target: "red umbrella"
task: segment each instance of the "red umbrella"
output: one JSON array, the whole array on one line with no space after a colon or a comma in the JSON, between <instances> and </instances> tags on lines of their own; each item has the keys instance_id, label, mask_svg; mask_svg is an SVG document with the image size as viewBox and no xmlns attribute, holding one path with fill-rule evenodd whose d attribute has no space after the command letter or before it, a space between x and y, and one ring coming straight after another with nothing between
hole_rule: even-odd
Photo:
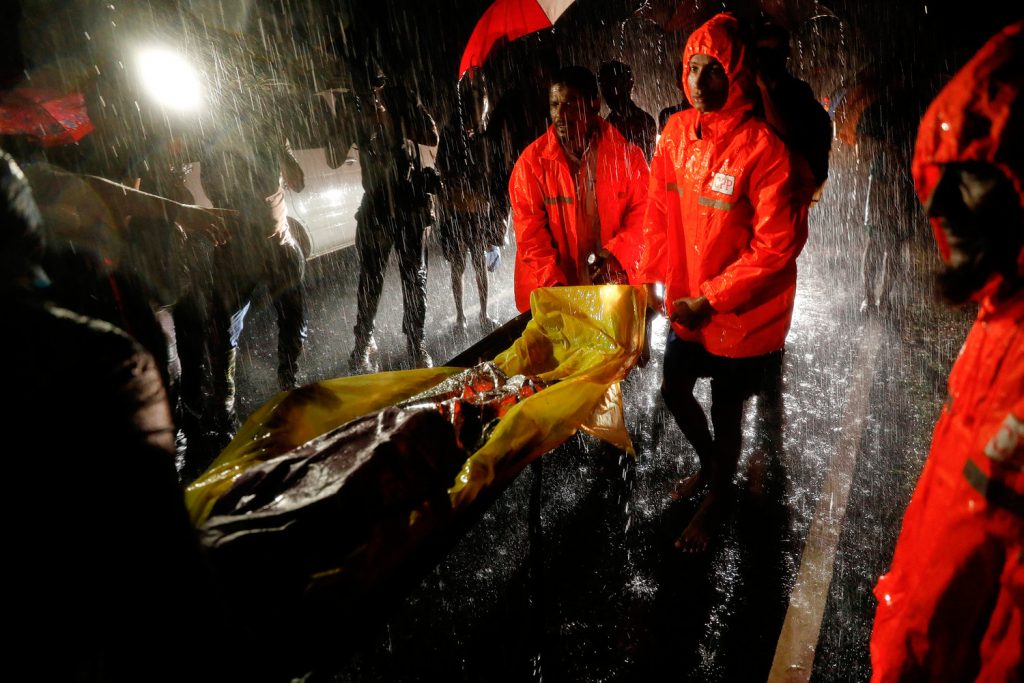
<instances>
[{"instance_id":1,"label":"red umbrella","mask_svg":"<svg viewBox=\"0 0 1024 683\"><path fill-rule=\"evenodd\" d=\"M468 41L461 60L458 73L460 78L471 68L481 66L496 44L502 41L511 41L530 33L551 27L555 22L575 0L495 0L477 23Z\"/></svg>"},{"instance_id":2,"label":"red umbrella","mask_svg":"<svg viewBox=\"0 0 1024 683\"><path fill-rule=\"evenodd\" d=\"M11 135L25 135L31 137L44 147L52 147L76 142L92 131L94 127L87 113L83 95L78 92L63 94L51 89L20 86L0 96L0 134Z\"/></svg>"}]
</instances>

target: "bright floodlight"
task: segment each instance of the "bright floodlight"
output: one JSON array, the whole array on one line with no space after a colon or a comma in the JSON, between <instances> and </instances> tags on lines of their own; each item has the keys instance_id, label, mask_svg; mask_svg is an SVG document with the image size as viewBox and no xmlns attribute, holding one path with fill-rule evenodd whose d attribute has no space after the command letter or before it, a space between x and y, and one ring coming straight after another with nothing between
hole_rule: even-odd
<instances>
[{"instance_id":1,"label":"bright floodlight","mask_svg":"<svg viewBox=\"0 0 1024 683\"><path fill-rule=\"evenodd\" d=\"M139 71L143 87L161 106L180 111L191 111L197 109L202 102L200 81L197 72L181 55L164 48L149 48L140 52L138 56Z\"/></svg>"}]
</instances>

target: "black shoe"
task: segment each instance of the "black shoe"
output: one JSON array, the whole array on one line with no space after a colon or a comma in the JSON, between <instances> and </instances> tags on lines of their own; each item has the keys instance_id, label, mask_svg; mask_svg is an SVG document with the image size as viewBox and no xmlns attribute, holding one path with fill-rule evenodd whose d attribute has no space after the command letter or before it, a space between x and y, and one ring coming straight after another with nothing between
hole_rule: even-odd
<instances>
[{"instance_id":1,"label":"black shoe","mask_svg":"<svg viewBox=\"0 0 1024 683\"><path fill-rule=\"evenodd\" d=\"M374 373L378 371L376 360L378 348L376 342L371 334L368 338L363 340L357 339L356 344L350 355L349 364L351 370L356 373L363 374Z\"/></svg>"},{"instance_id":2,"label":"black shoe","mask_svg":"<svg viewBox=\"0 0 1024 683\"><path fill-rule=\"evenodd\" d=\"M408 347L410 357L415 368L429 368L433 367L433 361L426 349L425 344L422 340L416 341L409 340Z\"/></svg>"}]
</instances>

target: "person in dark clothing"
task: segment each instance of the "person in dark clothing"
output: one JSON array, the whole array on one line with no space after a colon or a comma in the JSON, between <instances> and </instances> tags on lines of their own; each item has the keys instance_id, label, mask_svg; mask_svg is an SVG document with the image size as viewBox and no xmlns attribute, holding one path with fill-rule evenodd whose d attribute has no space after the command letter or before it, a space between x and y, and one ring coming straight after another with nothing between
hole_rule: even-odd
<instances>
[{"instance_id":1,"label":"person in dark clothing","mask_svg":"<svg viewBox=\"0 0 1024 683\"><path fill-rule=\"evenodd\" d=\"M894 304L892 295L902 269L903 249L913 234L913 226L917 212L914 202L913 186L910 171L909 150L905 144L898 144L896 136L902 131L904 139L911 134L893 110L886 96L880 96L862 112L856 126L857 150L867 162L868 182L864 212L864 227L866 238L862 259L862 277L864 296L860 309L862 314L870 314L876 311L889 313Z\"/></svg>"},{"instance_id":2,"label":"person in dark clothing","mask_svg":"<svg viewBox=\"0 0 1024 683\"><path fill-rule=\"evenodd\" d=\"M658 133L660 134L664 129L670 117L675 114L690 108L691 106L686 97L683 83L684 73L682 62L677 62L675 69L676 85L679 89L682 96L681 100L678 104L667 106L660 111L658 117Z\"/></svg>"},{"instance_id":3,"label":"person in dark clothing","mask_svg":"<svg viewBox=\"0 0 1024 683\"><path fill-rule=\"evenodd\" d=\"M497 323L487 316L488 288L487 273L489 256L495 253L500 259L500 247L504 241L504 220L507 209L505 164L500 160L500 141L491 140L488 135L489 103L484 75L476 69L461 78L458 87L460 105L441 133L436 162L443 186L439 204L438 236L444 256L450 265L453 294L456 311L455 333L465 338L467 331L463 302L463 278L467 250L475 273L480 304L479 321L481 334L486 335L495 329Z\"/></svg>"},{"instance_id":4,"label":"person in dark clothing","mask_svg":"<svg viewBox=\"0 0 1024 683\"><path fill-rule=\"evenodd\" d=\"M392 247L396 251L402 285L404 310L402 329L406 336L410 357L415 367L430 367L432 362L424 343L426 296L426 268L424 254L424 233L432 220L431 193L438 190L430 181L431 172L421 166L418 145L437 145L438 137L434 122L426 109L399 86L379 75L372 90L372 111L362 111L356 131L364 193L357 215L356 245L360 259L355 342L350 358L350 368L362 372L374 372L376 347L373 330L387 263Z\"/></svg>"},{"instance_id":5,"label":"person in dark clothing","mask_svg":"<svg viewBox=\"0 0 1024 683\"><path fill-rule=\"evenodd\" d=\"M24 166L44 218L48 244L42 261L51 279L48 296L55 304L110 323L126 331L152 355L176 410L175 421L188 437L194 436L189 419L199 417L184 410L200 404L189 391L204 389L206 334L206 297L213 286L208 252L228 238L222 212L184 204L96 176L71 173L40 161ZM201 312L188 317L193 300ZM201 348L190 355L194 341ZM196 365L187 364L199 355Z\"/></svg>"},{"instance_id":6,"label":"person in dark clothing","mask_svg":"<svg viewBox=\"0 0 1024 683\"><path fill-rule=\"evenodd\" d=\"M217 621L212 580L187 515L174 466L174 430L166 395L154 358L118 328L57 306L47 297L48 279L41 267L44 247L39 214L24 176L8 156L1 155L0 174L0 317L4 322L0 351L12 362L5 375L12 396L0 419L9 454L7 504L11 513L29 511L7 529L8 576L4 598L5 614L17 626L8 637L4 671L14 680L135 681L225 680L201 648L188 646L188 634L194 630L192 607L200 604Z\"/></svg>"},{"instance_id":7,"label":"person in dark clothing","mask_svg":"<svg viewBox=\"0 0 1024 683\"><path fill-rule=\"evenodd\" d=\"M266 286L276 311L278 326L277 373L278 385L281 390L295 388L298 363L307 331L302 283L306 258L290 230L285 202L285 184L300 192L304 186L302 173L280 133L228 126L216 135L215 142L203 148L201 181L204 191L215 206L232 209L240 213L232 222L232 235L229 241L215 250L213 257L213 282L208 309L210 320L208 347L210 368L212 373L212 406L196 411L205 418L204 428L211 433L217 446L225 446L237 427L234 377L238 343L252 298L261 286Z\"/></svg>"},{"instance_id":8,"label":"person in dark clothing","mask_svg":"<svg viewBox=\"0 0 1024 683\"><path fill-rule=\"evenodd\" d=\"M765 23L758 28L755 37L756 81L761 98L762 112L766 121L792 151L809 166L815 187L820 188L827 179L830 149L833 135L832 123L825 108L818 102L808 84L789 73L787 67L790 51L789 33L783 28L773 23Z\"/></svg>"},{"instance_id":9,"label":"person in dark clothing","mask_svg":"<svg viewBox=\"0 0 1024 683\"><path fill-rule=\"evenodd\" d=\"M599 70L598 77L601 93L610 110L606 120L616 128L627 140L640 148L649 163L653 155L658 131L653 117L642 109L633 101L631 96L634 85L634 80L631 66L615 60L603 63Z\"/></svg>"}]
</instances>

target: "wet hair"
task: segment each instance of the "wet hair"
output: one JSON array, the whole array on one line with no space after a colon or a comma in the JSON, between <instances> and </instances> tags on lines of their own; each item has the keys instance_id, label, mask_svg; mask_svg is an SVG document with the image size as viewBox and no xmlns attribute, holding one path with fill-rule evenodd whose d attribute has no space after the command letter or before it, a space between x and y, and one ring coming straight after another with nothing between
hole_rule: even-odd
<instances>
[{"instance_id":1,"label":"wet hair","mask_svg":"<svg viewBox=\"0 0 1024 683\"><path fill-rule=\"evenodd\" d=\"M598 76L599 81L603 82L607 80L622 77L633 79L633 71L629 65L617 60L612 60L603 63L599 69Z\"/></svg>"},{"instance_id":2,"label":"wet hair","mask_svg":"<svg viewBox=\"0 0 1024 683\"><path fill-rule=\"evenodd\" d=\"M560 85L574 89L585 98L593 100L599 98L599 93L597 79L591 70L581 66L570 66L562 68L555 72L550 82L551 86Z\"/></svg>"},{"instance_id":3,"label":"wet hair","mask_svg":"<svg viewBox=\"0 0 1024 683\"><path fill-rule=\"evenodd\" d=\"M43 240L40 228L41 217L28 183L14 159L5 152L0 151L0 283L7 283L19 277L32 274L42 260Z\"/></svg>"},{"instance_id":4,"label":"wet hair","mask_svg":"<svg viewBox=\"0 0 1024 683\"><path fill-rule=\"evenodd\" d=\"M754 37L755 43L763 40L777 42L779 51L784 52L788 55L790 48L790 34L785 28L777 24L770 22L764 22L756 28Z\"/></svg>"}]
</instances>

